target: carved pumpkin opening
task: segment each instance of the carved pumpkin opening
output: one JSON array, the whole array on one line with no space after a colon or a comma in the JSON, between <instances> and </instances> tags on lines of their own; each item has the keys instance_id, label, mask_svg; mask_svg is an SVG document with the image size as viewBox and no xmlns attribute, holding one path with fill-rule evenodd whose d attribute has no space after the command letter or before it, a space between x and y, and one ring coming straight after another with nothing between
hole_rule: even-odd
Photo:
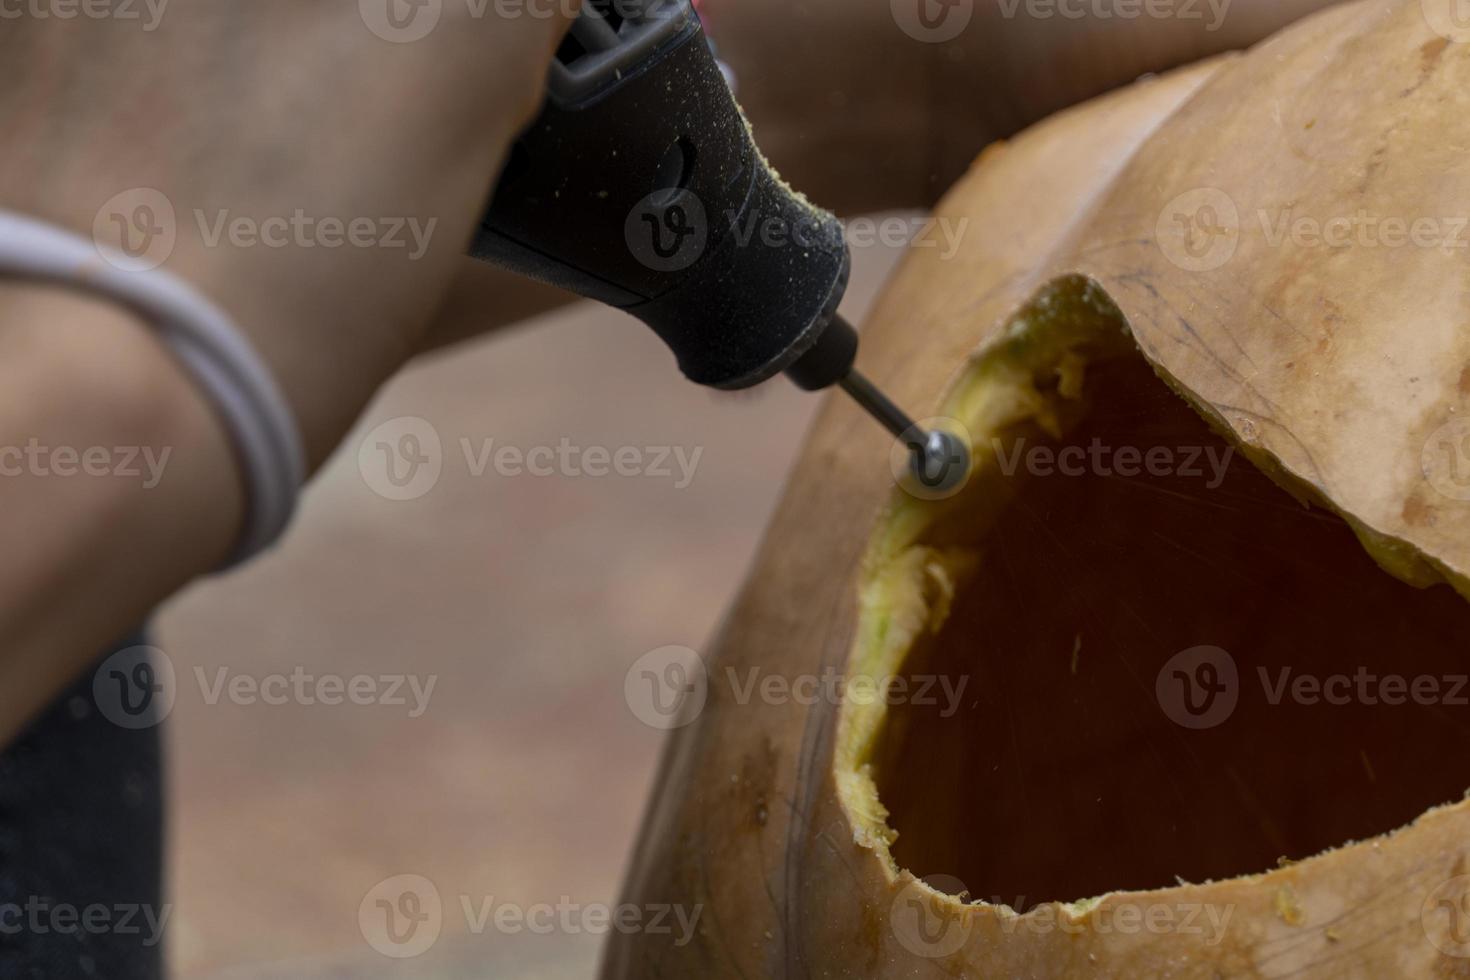
<instances>
[{"instance_id":1,"label":"carved pumpkin opening","mask_svg":"<svg viewBox=\"0 0 1470 980\"><path fill-rule=\"evenodd\" d=\"M873 540L853 670L905 678L891 705L845 706L837 769L850 807L901 869L960 879L973 899L1016 907L1253 873L1397 828L1465 791L1470 732L1470 607L1449 587L1418 588L1384 572L1395 561L1390 542L1361 541L1335 512L1298 500L1214 431L1140 356L1111 303L1082 279L1055 285L1019 318L958 387L948 409L972 430L980 469L965 494L947 502L896 501Z\"/></svg>"}]
</instances>

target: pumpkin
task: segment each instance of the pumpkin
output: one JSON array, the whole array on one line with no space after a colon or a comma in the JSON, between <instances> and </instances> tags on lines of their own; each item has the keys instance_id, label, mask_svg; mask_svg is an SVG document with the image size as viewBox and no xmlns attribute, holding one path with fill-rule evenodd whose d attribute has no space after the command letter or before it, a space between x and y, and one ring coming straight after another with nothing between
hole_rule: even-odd
<instances>
[{"instance_id":1,"label":"pumpkin","mask_svg":"<svg viewBox=\"0 0 1470 980\"><path fill-rule=\"evenodd\" d=\"M964 488L947 496L895 481L884 436L842 399L826 403L748 582L703 664L703 687L670 740L626 888L625 902L698 910L695 934L613 933L603 961L606 978L1470 977L1470 753L1470 608L1470 44L1449 0L1371 0L1322 12L1249 51L1134 84L988 149L934 213L960 234L958 251L913 247L865 328L863 365L905 405L923 406L970 441L976 468ZM819 697L778 696L837 674Z\"/></svg>"}]
</instances>

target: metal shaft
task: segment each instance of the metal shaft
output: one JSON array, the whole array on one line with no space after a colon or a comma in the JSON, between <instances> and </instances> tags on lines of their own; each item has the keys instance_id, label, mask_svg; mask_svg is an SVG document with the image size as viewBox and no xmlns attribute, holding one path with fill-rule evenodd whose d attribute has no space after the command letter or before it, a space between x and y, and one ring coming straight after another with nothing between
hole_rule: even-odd
<instances>
[{"instance_id":1,"label":"metal shaft","mask_svg":"<svg viewBox=\"0 0 1470 980\"><path fill-rule=\"evenodd\" d=\"M941 428L925 431L868 379L856 370L850 370L838 383L857 403L907 446L911 454L911 475L925 499L940 499L951 495L964 487L969 478L971 458L967 440Z\"/></svg>"},{"instance_id":2,"label":"metal shaft","mask_svg":"<svg viewBox=\"0 0 1470 980\"><path fill-rule=\"evenodd\" d=\"M904 440L912 451L922 454L928 441L928 434L919 429L911 418L868 379L853 368L839 383L843 390L896 437Z\"/></svg>"}]
</instances>

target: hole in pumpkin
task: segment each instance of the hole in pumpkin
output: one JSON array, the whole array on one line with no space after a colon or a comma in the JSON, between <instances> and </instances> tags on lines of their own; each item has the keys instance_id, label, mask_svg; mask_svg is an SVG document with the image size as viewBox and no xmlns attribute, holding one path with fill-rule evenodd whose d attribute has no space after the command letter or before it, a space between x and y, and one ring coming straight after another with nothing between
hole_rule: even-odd
<instances>
[{"instance_id":1,"label":"hole in pumpkin","mask_svg":"<svg viewBox=\"0 0 1470 980\"><path fill-rule=\"evenodd\" d=\"M972 897L1015 907L1254 873L1400 827L1433 806L1461 797L1467 783L1460 761L1470 749L1469 608L1449 587L1418 589L1385 573L1338 515L1300 503L1225 442L1124 342L1117 310L1078 280L1052 295L1067 321L1041 310L995 357L1030 380L1025 409L994 410L997 387L1017 372L990 372L969 403L993 406L971 418L985 467L964 497L938 506L901 501L876 539L877 556L928 554L928 580L944 586L923 596L929 630L911 626L898 653L909 696L869 718L844 718L854 772L877 783L869 819L886 823L894 862L917 875L945 874L964 881ZM878 576L865 587L863 643L892 642L895 587ZM1180 660L1183 650L1217 647Z\"/></svg>"}]
</instances>

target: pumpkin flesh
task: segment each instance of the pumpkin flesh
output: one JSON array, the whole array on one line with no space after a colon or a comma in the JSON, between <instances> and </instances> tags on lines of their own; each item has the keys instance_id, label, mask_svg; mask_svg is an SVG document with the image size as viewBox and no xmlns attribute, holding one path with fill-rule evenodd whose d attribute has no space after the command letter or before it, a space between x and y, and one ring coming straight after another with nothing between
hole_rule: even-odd
<instances>
[{"instance_id":1,"label":"pumpkin flesh","mask_svg":"<svg viewBox=\"0 0 1470 980\"><path fill-rule=\"evenodd\" d=\"M1466 778L1441 761L1470 749L1470 692L1461 638L1470 634L1470 609L1450 588L1420 589L1385 574L1339 515L1292 496L1253 464L1154 373L1128 337L1121 313L1092 284L1076 277L1051 286L980 354L947 403L974 441L977 474L960 497L933 503L898 494L874 534L862 589L853 669L876 679L898 675L895 703L848 703L839 724L838 781L864 837L899 869L965 883L971 898L1023 911L1038 904L1250 874L1406 825L1426 809L1461 798ZM1176 654L1205 645L1225 651L1234 669L1229 713L1197 729L1180 723L1169 671Z\"/></svg>"}]
</instances>

